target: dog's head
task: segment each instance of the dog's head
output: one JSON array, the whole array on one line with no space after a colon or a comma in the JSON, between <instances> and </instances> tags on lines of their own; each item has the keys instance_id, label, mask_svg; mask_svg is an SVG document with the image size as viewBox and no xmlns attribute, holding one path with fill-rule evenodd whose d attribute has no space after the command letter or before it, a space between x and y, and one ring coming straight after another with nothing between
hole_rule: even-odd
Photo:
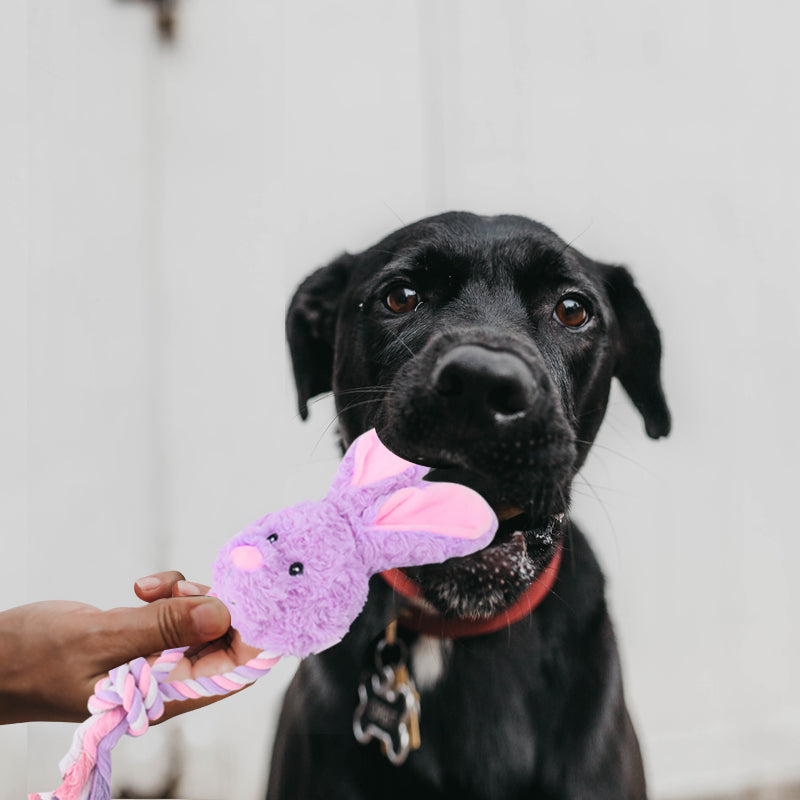
<instances>
[{"instance_id":1,"label":"dog's head","mask_svg":"<svg viewBox=\"0 0 800 800\"><path fill-rule=\"evenodd\" d=\"M472 556L412 571L426 598L444 615L493 615L518 598L555 551L568 505L572 478L584 460L604 414L612 378L616 376L644 418L647 433L654 439L669 433L670 419L660 382L661 341L653 318L625 268L592 262L540 224L519 216L482 217L466 213L448 213L404 227L359 255L346 254L312 274L298 289L288 311L287 329L302 417L307 417L310 397L334 389L344 445L372 426L391 449L408 460L434 467L432 478L461 481L480 491L506 520L491 546Z\"/></svg>"}]
</instances>

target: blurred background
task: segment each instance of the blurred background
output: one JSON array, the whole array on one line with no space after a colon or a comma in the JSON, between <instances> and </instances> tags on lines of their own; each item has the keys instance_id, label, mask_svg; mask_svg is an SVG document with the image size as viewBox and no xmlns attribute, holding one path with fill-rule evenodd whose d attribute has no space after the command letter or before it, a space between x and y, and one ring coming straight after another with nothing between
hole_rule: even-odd
<instances>
[{"instance_id":1,"label":"blurred background","mask_svg":"<svg viewBox=\"0 0 800 800\"><path fill-rule=\"evenodd\" d=\"M665 383L675 430L667 441L650 442L626 397L616 389L599 442L576 487L575 515L588 531L607 572L630 705L643 746L653 798L800 797L800 613L797 493L800 246L797 234L800 108L797 4L786 0L565 1L178 0L172 41L158 32L156 5L140 0L5 0L0 47L2 380L0 419L0 513L4 557L0 559L0 607L62 597L107 607L134 603L134 579L170 567L206 583L217 547L263 512L323 493L337 466L333 404L320 400L304 425L297 415L282 325L287 300L303 276L344 249L359 250L404 223L448 209L525 214L544 222L588 255L629 265L663 330ZM240 696L122 742L115 752L115 796L256 800L262 797L280 698L295 665L287 663ZM73 725L37 724L0 728L0 799L57 786L57 763L70 744Z\"/></svg>"}]
</instances>

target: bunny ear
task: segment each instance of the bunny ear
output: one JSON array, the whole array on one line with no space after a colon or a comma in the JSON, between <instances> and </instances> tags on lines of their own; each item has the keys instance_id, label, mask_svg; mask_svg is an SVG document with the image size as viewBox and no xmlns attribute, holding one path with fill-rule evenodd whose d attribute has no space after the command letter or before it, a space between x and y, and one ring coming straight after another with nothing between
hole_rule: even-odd
<instances>
[{"instance_id":1,"label":"bunny ear","mask_svg":"<svg viewBox=\"0 0 800 800\"><path fill-rule=\"evenodd\" d=\"M464 556L477 551L488 545L497 530L498 522L492 509L478 493L457 484L434 483L402 489L393 494L379 510L371 526L364 531L362 543L367 566L373 572L394 568L441 562L451 557Z\"/></svg>"},{"instance_id":2,"label":"bunny ear","mask_svg":"<svg viewBox=\"0 0 800 800\"><path fill-rule=\"evenodd\" d=\"M350 485L359 486L376 483L385 479L402 473L415 465L401 458L390 451L383 445L374 429L371 429L356 439L352 446L354 450L353 474Z\"/></svg>"}]
</instances>

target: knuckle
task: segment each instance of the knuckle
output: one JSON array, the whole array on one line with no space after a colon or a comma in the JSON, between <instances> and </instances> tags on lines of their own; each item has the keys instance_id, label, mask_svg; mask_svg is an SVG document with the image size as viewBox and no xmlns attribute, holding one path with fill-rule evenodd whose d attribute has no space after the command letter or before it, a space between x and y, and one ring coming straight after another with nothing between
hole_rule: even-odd
<instances>
[{"instance_id":1,"label":"knuckle","mask_svg":"<svg viewBox=\"0 0 800 800\"><path fill-rule=\"evenodd\" d=\"M166 647L169 648L181 646L183 644L182 637L183 634L179 604L171 602L167 600L157 601L157 621L159 632Z\"/></svg>"}]
</instances>

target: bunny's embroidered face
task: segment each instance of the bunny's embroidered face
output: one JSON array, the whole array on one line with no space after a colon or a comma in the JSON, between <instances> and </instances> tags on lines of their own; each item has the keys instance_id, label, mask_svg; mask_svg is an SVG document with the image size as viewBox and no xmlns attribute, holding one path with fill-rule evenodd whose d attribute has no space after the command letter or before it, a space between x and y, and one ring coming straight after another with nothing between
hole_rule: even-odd
<instances>
[{"instance_id":1,"label":"bunny's embroidered face","mask_svg":"<svg viewBox=\"0 0 800 800\"><path fill-rule=\"evenodd\" d=\"M294 507L268 515L250 526L226 545L220 553L214 571L214 589L230 609L233 627L240 631L244 640L276 655L290 652L300 656L319 651L339 640L346 632L366 600L368 588L368 573L358 554L352 529L331 504L306 502Z\"/></svg>"},{"instance_id":2,"label":"bunny's embroidered face","mask_svg":"<svg viewBox=\"0 0 800 800\"><path fill-rule=\"evenodd\" d=\"M233 627L239 630L245 642L275 655L293 654L302 657L330 646L343 637L367 600L369 576L384 569L437 562L474 552L490 542L498 523L489 505L476 493L459 485L423 482L427 470L396 457L381 444L373 430L357 438L345 456L328 495L320 502L305 502L261 518L236 536L220 551L213 572L213 592L229 607Z\"/></svg>"}]
</instances>

